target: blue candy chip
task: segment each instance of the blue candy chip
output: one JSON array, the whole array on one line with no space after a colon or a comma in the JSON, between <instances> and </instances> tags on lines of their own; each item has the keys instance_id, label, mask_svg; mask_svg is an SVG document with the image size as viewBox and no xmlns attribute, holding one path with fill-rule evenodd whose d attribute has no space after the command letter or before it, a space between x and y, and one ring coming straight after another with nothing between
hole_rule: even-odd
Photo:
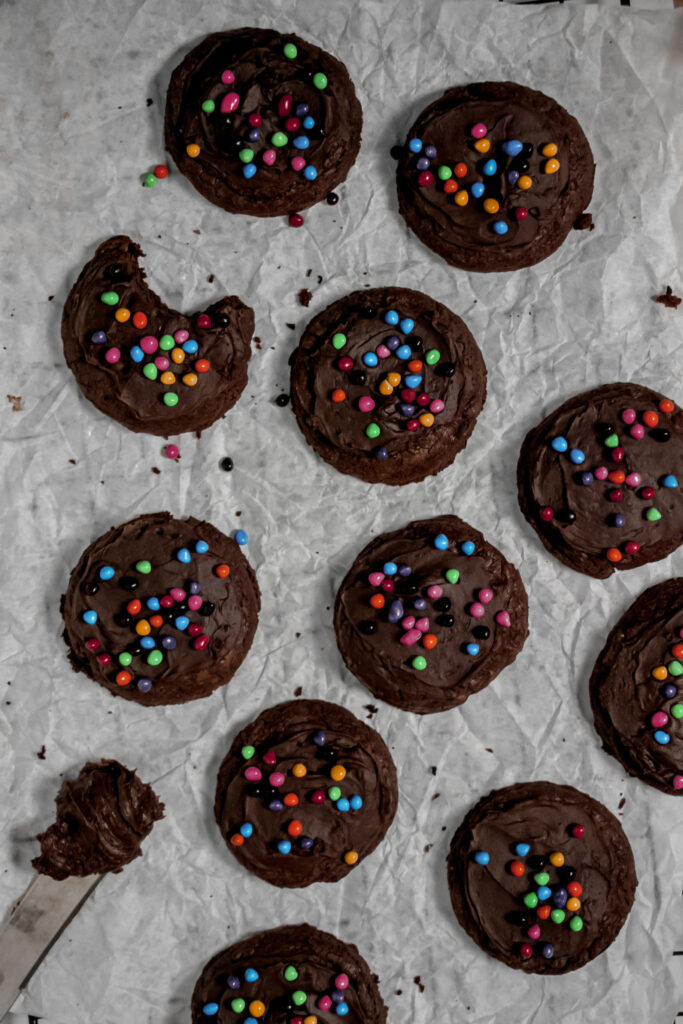
<instances>
[{"instance_id":1,"label":"blue candy chip","mask_svg":"<svg viewBox=\"0 0 683 1024\"><path fill-rule=\"evenodd\" d=\"M473 858L476 863L485 866L490 862L490 856L488 852L484 851L478 851L474 853Z\"/></svg>"},{"instance_id":2,"label":"blue candy chip","mask_svg":"<svg viewBox=\"0 0 683 1024\"><path fill-rule=\"evenodd\" d=\"M662 730L656 730L653 735L656 742L661 745L666 745L670 742L671 738L670 734Z\"/></svg>"},{"instance_id":3,"label":"blue candy chip","mask_svg":"<svg viewBox=\"0 0 683 1024\"><path fill-rule=\"evenodd\" d=\"M363 805L363 799L358 795L353 795L350 800L350 806L352 810L356 811L361 809Z\"/></svg>"},{"instance_id":4,"label":"blue candy chip","mask_svg":"<svg viewBox=\"0 0 683 1024\"><path fill-rule=\"evenodd\" d=\"M568 443L566 439L562 436L554 437L551 442L551 446L555 451L559 452L563 452L567 451L568 447Z\"/></svg>"},{"instance_id":5,"label":"blue candy chip","mask_svg":"<svg viewBox=\"0 0 683 1024\"><path fill-rule=\"evenodd\" d=\"M309 105L305 103L301 103L296 106L295 113L296 117L301 118L305 115L309 113Z\"/></svg>"},{"instance_id":6,"label":"blue candy chip","mask_svg":"<svg viewBox=\"0 0 683 1024\"><path fill-rule=\"evenodd\" d=\"M183 632L189 625L190 619L186 616L181 615L176 618L174 622L175 628Z\"/></svg>"},{"instance_id":7,"label":"blue candy chip","mask_svg":"<svg viewBox=\"0 0 683 1024\"><path fill-rule=\"evenodd\" d=\"M413 608L419 611L423 611L427 608L427 603L426 599L420 597L413 600Z\"/></svg>"},{"instance_id":8,"label":"blue candy chip","mask_svg":"<svg viewBox=\"0 0 683 1024\"><path fill-rule=\"evenodd\" d=\"M472 195L476 198L480 198L484 194L485 190L485 186L480 182L472 183L471 190Z\"/></svg>"},{"instance_id":9,"label":"blue candy chip","mask_svg":"<svg viewBox=\"0 0 683 1024\"><path fill-rule=\"evenodd\" d=\"M388 458L388 451L386 447L381 446L375 450L375 458L382 460Z\"/></svg>"},{"instance_id":10,"label":"blue candy chip","mask_svg":"<svg viewBox=\"0 0 683 1024\"><path fill-rule=\"evenodd\" d=\"M661 482L662 486L668 488L672 489L678 487L678 482L676 476L669 474L664 476Z\"/></svg>"},{"instance_id":11,"label":"blue candy chip","mask_svg":"<svg viewBox=\"0 0 683 1024\"><path fill-rule=\"evenodd\" d=\"M509 184L512 185L516 184L520 176L519 172L515 170L511 170L507 172L507 179Z\"/></svg>"},{"instance_id":12,"label":"blue candy chip","mask_svg":"<svg viewBox=\"0 0 683 1024\"><path fill-rule=\"evenodd\" d=\"M321 747L326 745L326 735L323 731L319 731L314 734L313 739L314 744Z\"/></svg>"},{"instance_id":13,"label":"blue candy chip","mask_svg":"<svg viewBox=\"0 0 683 1024\"><path fill-rule=\"evenodd\" d=\"M461 550L464 555L469 556L473 555L475 551L475 546L474 542L470 541L466 541L461 544Z\"/></svg>"},{"instance_id":14,"label":"blue candy chip","mask_svg":"<svg viewBox=\"0 0 683 1024\"><path fill-rule=\"evenodd\" d=\"M113 578L115 574L114 568L110 566L103 566L99 571L99 575L100 579L105 581Z\"/></svg>"},{"instance_id":15,"label":"blue candy chip","mask_svg":"<svg viewBox=\"0 0 683 1024\"><path fill-rule=\"evenodd\" d=\"M247 533L243 530L237 530L234 535L234 539L238 545L242 546L246 545L248 541L248 537Z\"/></svg>"},{"instance_id":16,"label":"blue candy chip","mask_svg":"<svg viewBox=\"0 0 683 1024\"><path fill-rule=\"evenodd\" d=\"M498 168L495 160L490 159L483 165L482 171L485 176L491 176L496 173Z\"/></svg>"},{"instance_id":17,"label":"blue candy chip","mask_svg":"<svg viewBox=\"0 0 683 1024\"><path fill-rule=\"evenodd\" d=\"M419 387L422 382L422 376L410 374L405 376L404 381L407 388L411 389L415 389Z\"/></svg>"},{"instance_id":18,"label":"blue candy chip","mask_svg":"<svg viewBox=\"0 0 683 1024\"><path fill-rule=\"evenodd\" d=\"M164 636L161 640L162 646L167 650L172 650L176 648L176 641L174 637L170 636Z\"/></svg>"},{"instance_id":19,"label":"blue candy chip","mask_svg":"<svg viewBox=\"0 0 683 1024\"><path fill-rule=\"evenodd\" d=\"M270 810L274 812L281 812L284 808L283 802L277 799L273 799L268 805Z\"/></svg>"},{"instance_id":20,"label":"blue candy chip","mask_svg":"<svg viewBox=\"0 0 683 1024\"><path fill-rule=\"evenodd\" d=\"M350 810L350 803L348 799L341 797L336 803L336 807L338 811L342 812L346 812Z\"/></svg>"},{"instance_id":21,"label":"blue candy chip","mask_svg":"<svg viewBox=\"0 0 683 1024\"><path fill-rule=\"evenodd\" d=\"M466 645L466 651L468 655L474 657L479 654L480 649L478 645L474 643L470 643Z\"/></svg>"},{"instance_id":22,"label":"blue candy chip","mask_svg":"<svg viewBox=\"0 0 683 1024\"><path fill-rule=\"evenodd\" d=\"M495 221L492 225L493 232L499 235L504 235L508 233L508 224L504 221Z\"/></svg>"},{"instance_id":23,"label":"blue candy chip","mask_svg":"<svg viewBox=\"0 0 683 1024\"><path fill-rule=\"evenodd\" d=\"M153 649L156 645L154 638L150 636L145 636L140 638L140 645L145 649L149 650Z\"/></svg>"},{"instance_id":24,"label":"blue candy chip","mask_svg":"<svg viewBox=\"0 0 683 1024\"><path fill-rule=\"evenodd\" d=\"M441 533L434 538L434 547L440 550L446 550L448 547L448 539L445 534Z\"/></svg>"},{"instance_id":25,"label":"blue candy chip","mask_svg":"<svg viewBox=\"0 0 683 1024\"><path fill-rule=\"evenodd\" d=\"M294 147L300 150L304 150L309 148L310 142L309 138L306 136L298 136L293 139L293 143Z\"/></svg>"},{"instance_id":26,"label":"blue candy chip","mask_svg":"<svg viewBox=\"0 0 683 1024\"><path fill-rule=\"evenodd\" d=\"M344 1002L340 1002L335 1006L335 1011L338 1016L346 1016L349 1012L349 1006Z\"/></svg>"},{"instance_id":27,"label":"blue candy chip","mask_svg":"<svg viewBox=\"0 0 683 1024\"><path fill-rule=\"evenodd\" d=\"M257 168L256 164L252 163L248 163L243 166L243 176L248 179L252 178L257 172Z\"/></svg>"},{"instance_id":28,"label":"blue candy chip","mask_svg":"<svg viewBox=\"0 0 683 1024\"><path fill-rule=\"evenodd\" d=\"M536 895L538 896L539 900L543 901L549 899L553 891L547 886L539 886L536 891Z\"/></svg>"},{"instance_id":29,"label":"blue candy chip","mask_svg":"<svg viewBox=\"0 0 683 1024\"><path fill-rule=\"evenodd\" d=\"M410 346L405 344L398 347L395 353L396 357L404 361L410 359L412 355L412 350Z\"/></svg>"},{"instance_id":30,"label":"blue candy chip","mask_svg":"<svg viewBox=\"0 0 683 1024\"><path fill-rule=\"evenodd\" d=\"M585 456L584 452L579 449L572 449L569 454L570 459L573 463L578 465L582 464L585 460Z\"/></svg>"},{"instance_id":31,"label":"blue candy chip","mask_svg":"<svg viewBox=\"0 0 683 1024\"><path fill-rule=\"evenodd\" d=\"M197 341L193 339L190 339L182 345L183 351L187 354L196 354L198 350L199 346Z\"/></svg>"},{"instance_id":32,"label":"blue candy chip","mask_svg":"<svg viewBox=\"0 0 683 1024\"><path fill-rule=\"evenodd\" d=\"M399 321L399 314L394 310L390 310L386 312L384 319L386 323L393 326L398 325Z\"/></svg>"},{"instance_id":33,"label":"blue candy chip","mask_svg":"<svg viewBox=\"0 0 683 1024\"><path fill-rule=\"evenodd\" d=\"M422 149L422 140L415 138L408 141L408 146L409 150L413 153L419 153Z\"/></svg>"},{"instance_id":34,"label":"blue candy chip","mask_svg":"<svg viewBox=\"0 0 683 1024\"><path fill-rule=\"evenodd\" d=\"M398 336L393 335L387 339L385 343L390 351L395 351L399 348L400 344L400 340Z\"/></svg>"},{"instance_id":35,"label":"blue candy chip","mask_svg":"<svg viewBox=\"0 0 683 1024\"><path fill-rule=\"evenodd\" d=\"M158 611L160 608L160 603L158 597L149 597L146 601L146 606L149 610L154 611Z\"/></svg>"},{"instance_id":36,"label":"blue candy chip","mask_svg":"<svg viewBox=\"0 0 683 1024\"><path fill-rule=\"evenodd\" d=\"M398 570L398 574L403 577L411 576L412 571L411 567L406 564L401 564Z\"/></svg>"},{"instance_id":37,"label":"blue candy chip","mask_svg":"<svg viewBox=\"0 0 683 1024\"><path fill-rule=\"evenodd\" d=\"M288 855L291 851L291 843L286 840L281 840L277 845L278 850L281 854Z\"/></svg>"},{"instance_id":38,"label":"blue candy chip","mask_svg":"<svg viewBox=\"0 0 683 1024\"><path fill-rule=\"evenodd\" d=\"M241 825L239 830L241 835L246 838L250 838L253 833L253 825L248 822ZM258 979L258 975L256 971L251 971L255 977L250 977L250 968L245 973L245 980L250 981L254 981Z\"/></svg>"},{"instance_id":39,"label":"blue candy chip","mask_svg":"<svg viewBox=\"0 0 683 1024\"><path fill-rule=\"evenodd\" d=\"M130 350L130 357L135 363L139 363L143 361L145 353L143 351L138 345L134 345Z\"/></svg>"},{"instance_id":40,"label":"blue candy chip","mask_svg":"<svg viewBox=\"0 0 683 1024\"><path fill-rule=\"evenodd\" d=\"M96 611L92 610L88 610L83 613L83 621L90 625L94 625L98 620L98 616Z\"/></svg>"},{"instance_id":41,"label":"blue candy chip","mask_svg":"<svg viewBox=\"0 0 683 1024\"><path fill-rule=\"evenodd\" d=\"M431 145L427 145L424 149L424 153L428 158L433 159L437 156L437 150L435 146Z\"/></svg>"},{"instance_id":42,"label":"blue candy chip","mask_svg":"<svg viewBox=\"0 0 683 1024\"><path fill-rule=\"evenodd\" d=\"M303 127L307 130L312 129L315 125L315 119L310 116L306 116L303 121Z\"/></svg>"},{"instance_id":43,"label":"blue candy chip","mask_svg":"<svg viewBox=\"0 0 683 1024\"><path fill-rule=\"evenodd\" d=\"M182 548L177 551L176 559L182 563L189 563L191 560L191 555L190 551L186 548Z\"/></svg>"},{"instance_id":44,"label":"blue candy chip","mask_svg":"<svg viewBox=\"0 0 683 1024\"><path fill-rule=\"evenodd\" d=\"M374 367L378 365L379 359L377 355L373 352L368 352L363 355L362 360L365 365L369 367Z\"/></svg>"},{"instance_id":45,"label":"blue candy chip","mask_svg":"<svg viewBox=\"0 0 683 1024\"><path fill-rule=\"evenodd\" d=\"M195 543L195 551L200 554L207 553L209 549L209 545L204 541L200 540Z\"/></svg>"},{"instance_id":46,"label":"blue candy chip","mask_svg":"<svg viewBox=\"0 0 683 1024\"><path fill-rule=\"evenodd\" d=\"M586 471L581 474L581 481L584 486L590 486L594 481L594 476L592 472Z\"/></svg>"},{"instance_id":47,"label":"blue candy chip","mask_svg":"<svg viewBox=\"0 0 683 1024\"><path fill-rule=\"evenodd\" d=\"M525 843L518 843L515 847L515 853L520 857L525 857L529 854L530 850L530 845Z\"/></svg>"},{"instance_id":48,"label":"blue candy chip","mask_svg":"<svg viewBox=\"0 0 683 1024\"><path fill-rule=\"evenodd\" d=\"M414 321L410 318L405 318L400 321L399 327L402 332L407 335L411 333L414 327Z\"/></svg>"},{"instance_id":49,"label":"blue candy chip","mask_svg":"<svg viewBox=\"0 0 683 1024\"><path fill-rule=\"evenodd\" d=\"M386 562L383 567L383 572L387 575L391 576L396 574L398 570L396 563L392 562Z\"/></svg>"},{"instance_id":50,"label":"blue candy chip","mask_svg":"<svg viewBox=\"0 0 683 1024\"><path fill-rule=\"evenodd\" d=\"M218 1014L219 1010L219 1003L212 1002L204 1005L202 1009L202 1013L206 1016L214 1016Z\"/></svg>"},{"instance_id":51,"label":"blue candy chip","mask_svg":"<svg viewBox=\"0 0 683 1024\"><path fill-rule=\"evenodd\" d=\"M139 691L145 693L150 691L152 687L152 683L151 679L144 677L137 680L137 687Z\"/></svg>"},{"instance_id":52,"label":"blue candy chip","mask_svg":"<svg viewBox=\"0 0 683 1024\"><path fill-rule=\"evenodd\" d=\"M245 1018L244 1024L258 1024L258 1022L255 1017L248 1016L250 1017Z\"/></svg>"},{"instance_id":53,"label":"blue candy chip","mask_svg":"<svg viewBox=\"0 0 683 1024\"><path fill-rule=\"evenodd\" d=\"M520 154L523 148L522 142L518 140L509 140L503 143L502 148L503 152L510 157L514 157Z\"/></svg>"},{"instance_id":54,"label":"blue candy chip","mask_svg":"<svg viewBox=\"0 0 683 1024\"><path fill-rule=\"evenodd\" d=\"M318 173L315 167L311 165L307 165L303 171L303 175L307 180L312 181L316 179Z\"/></svg>"},{"instance_id":55,"label":"blue candy chip","mask_svg":"<svg viewBox=\"0 0 683 1024\"><path fill-rule=\"evenodd\" d=\"M240 988L240 979L236 976L233 975L228 977L227 982L228 987L233 990L236 990Z\"/></svg>"}]
</instances>

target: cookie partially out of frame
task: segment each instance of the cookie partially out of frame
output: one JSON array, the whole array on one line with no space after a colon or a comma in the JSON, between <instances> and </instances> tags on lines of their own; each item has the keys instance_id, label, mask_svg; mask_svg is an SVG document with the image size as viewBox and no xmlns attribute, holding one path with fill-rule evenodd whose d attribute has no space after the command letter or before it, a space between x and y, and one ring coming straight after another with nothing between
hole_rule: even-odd
<instances>
[{"instance_id":1,"label":"cookie partially out of frame","mask_svg":"<svg viewBox=\"0 0 683 1024\"><path fill-rule=\"evenodd\" d=\"M533 265L548 257L561 245L591 199L595 166L590 146L578 121L553 99L540 92L511 82L484 82L451 89L423 110L411 128L397 168L399 211L421 241L450 264L466 270L485 272L514 270Z\"/></svg>"},{"instance_id":2,"label":"cookie partially out of frame","mask_svg":"<svg viewBox=\"0 0 683 1024\"><path fill-rule=\"evenodd\" d=\"M369 481L398 485L419 481L444 469L467 444L486 397L486 368L480 350L464 322L442 304L419 292L403 288L379 288L355 292L333 303L310 322L295 353L291 377L292 406L306 440L322 458L341 472Z\"/></svg>"},{"instance_id":3,"label":"cookie partially out of frame","mask_svg":"<svg viewBox=\"0 0 683 1024\"><path fill-rule=\"evenodd\" d=\"M284 34L268 29L246 28L211 34L190 52L172 74L166 101L165 143L179 170L206 199L229 212L269 218L307 208L328 196L347 176L359 152L363 114L346 67L327 52L294 34Z\"/></svg>"}]
</instances>

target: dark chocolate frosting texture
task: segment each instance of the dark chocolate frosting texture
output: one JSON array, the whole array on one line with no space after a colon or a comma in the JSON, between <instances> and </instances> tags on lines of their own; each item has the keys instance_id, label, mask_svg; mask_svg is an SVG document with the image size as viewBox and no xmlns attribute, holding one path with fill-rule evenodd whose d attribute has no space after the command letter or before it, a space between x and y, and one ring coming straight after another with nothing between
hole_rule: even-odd
<instances>
[{"instance_id":1,"label":"dark chocolate frosting texture","mask_svg":"<svg viewBox=\"0 0 683 1024\"><path fill-rule=\"evenodd\" d=\"M237 1021L263 1020L271 1024L337 1024L342 1017L349 1024L384 1024L388 1012L379 993L377 980L355 945L342 942L332 935L301 923L259 933L220 952L208 962L196 984L192 999L192 1024L233 1024Z\"/></svg>"},{"instance_id":2,"label":"dark chocolate frosting texture","mask_svg":"<svg viewBox=\"0 0 683 1024\"><path fill-rule=\"evenodd\" d=\"M683 796L683 578L675 578L649 588L631 606L613 628L593 670L590 682L590 695L596 728L607 751L617 758L629 773L666 793Z\"/></svg>"},{"instance_id":3,"label":"dark chocolate frosting texture","mask_svg":"<svg viewBox=\"0 0 683 1024\"><path fill-rule=\"evenodd\" d=\"M306 439L324 459L341 471L368 481L399 485L420 480L443 469L467 443L486 396L486 367L477 344L462 320L441 304L419 292L401 288L381 288L355 292L334 303L309 323L293 361L291 387L293 408Z\"/></svg>"},{"instance_id":4,"label":"dark chocolate frosting texture","mask_svg":"<svg viewBox=\"0 0 683 1024\"><path fill-rule=\"evenodd\" d=\"M140 516L98 538L84 553L72 573L63 603L64 635L73 669L82 671L116 695L146 705L175 704L205 696L229 681L250 648L258 619L260 595L254 572L235 541L218 532L211 524L191 518L176 521L168 512Z\"/></svg>"},{"instance_id":5,"label":"dark chocolate frosting texture","mask_svg":"<svg viewBox=\"0 0 683 1024\"><path fill-rule=\"evenodd\" d=\"M64 780L56 800L57 821L37 837L41 846L41 854L31 862L38 872L61 880L73 875L80 876L122 871L123 867L142 854L141 843L151 831L155 821L162 819L164 807L150 786L142 782L136 773L114 760L103 760L99 763L87 762L75 780Z\"/></svg>"},{"instance_id":6,"label":"dark chocolate frosting texture","mask_svg":"<svg viewBox=\"0 0 683 1024\"><path fill-rule=\"evenodd\" d=\"M399 209L409 226L427 246L455 266L477 271L504 271L530 266L549 256L562 242L591 199L595 167L590 147L578 122L550 97L512 82L484 82L451 89L422 112L410 130L397 170Z\"/></svg>"},{"instance_id":7,"label":"dark chocolate frosting texture","mask_svg":"<svg viewBox=\"0 0 683 1024\"><path fill-rule=\"evenodd\" d=\"M378 698L415 713L429 713L455 707L486 686L502 669L514 661L528 634L528 601L519 572L479 532L453 515L413 522L403 528L376 538L360 553L337 592L334 617L338 645L348 669Z\"/></svg>"},{"instance_id":8,"label":"dark chocolate frosting texture","mask_svg":"<svg viewBox=\"0 0 683 1024\"><path fill-rule=\"evenodd\" d=\"M222 298L199 313L188 316L168 307L148 286L138 260L144 253L128 236L115 236L102 243L80 274L65 303L62 322L62 334L65 358L85 396L100 410L133 431L165 436L207 428L235 404L246 384L254 322L254 312L234 296Z\"/></svg>"},{"instance_id":9,"label":"dark chocolate frosting texture","mask_svg":"<svg viewBox=\"0 0 683 1024\"><path fill-rule=\"evenodd\" d=\"M563 404L527 435L522 447L517 472L520 507L546 548L566 565L596 578L606 578L615 570L630 569L666 557L683 542L683 505L680 482L683 478L683 412L670 399L646 387L627 383L615 383L581 394Z\"/></svg>"},{"instance_id":10,"label":"dark chocolate frosting texture","mask_svg":"<svg viewBox=\"0 0 683 1024\"><path fill-rule=\"evenodd\" d=\"M531 973L558 974L577 969L604 951L615 940L632 906L637 882L632 850L618 820L602 804L572 787L544 782L526 782L491 792L470 811L453 837L448 862L448 875L453 907L461 925L485 952L512 967Z\"/></svg>"},{"instance_id":11,"label":"dark chocolate frosting texture","mask_svg":"<svg viewBox=\"0 0 683 1024\"><path fill-rule=\"evenodd\" d=\"M309 207L327 196L348 174L359 149L363 114L345 66L323 50L295 35L254 28L242 29L209 35L184 58L171 77L166 103L165 142L178 168L206 199L231 212L263 216L287 214Z\"/></svg>"},{"instance_id":12,"label":"dark chocolate frosting texture","mask_svg":"<svg viewBox=\"0 0 683 1024\"><path fill-rule=\"evenodd\" d=\"M285 703L267 710L237 736L219 771L214 812L223 837L239 861L256 875L278 886L299 887L318 881L337 882L378 846L392 821L398 804L396 770L390 754L380 735L340 706L322 701L301 700Z\"/></svg>"}]
</instances>

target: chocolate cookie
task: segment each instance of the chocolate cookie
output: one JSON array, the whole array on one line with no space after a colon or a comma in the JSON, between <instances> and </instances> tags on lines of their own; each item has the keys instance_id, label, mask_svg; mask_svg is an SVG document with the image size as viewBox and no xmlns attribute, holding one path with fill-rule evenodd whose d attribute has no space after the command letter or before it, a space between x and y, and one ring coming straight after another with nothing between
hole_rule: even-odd
<instances>
[{"instance_id":1,"label":"chocolate cookie","mask_svg":"<svg viewBox=\"0 0 683 1024\"><path fill-rule=\"evenodd\" d=\"M142 854L141 843L149 835L155 822L163 817L164 806L149 785L142 782L135 772L126 768L116 760L103 760L98 763L88 761L75 780L64 780L56 799L57 821L37 837L41 846L41 854L31 862L38 872L60 880L73 876L119 872L134 859Z\"/></svg>"},{"instance_id":2,"label":"chocolate cookie","mask_svg":"<svg viewBox=\"0 0 683 1024\"><path fill-rule=\"evenodd\" d=\"M182 703L206 696L228 683L250 649L258 619L260 595L254 572L236 543L209 524L192 518L177 520L166 512L140 516L106 533L87 548L72 573L62 605L65 626L64 635L73 669L84 672L114 694L147 706Z\"/></svg>"},{"instance_id":3,"label":"chocolate cookie","mask_svg":"<svg viewBox=\"0 0 683 1024\"><path fill-rule=\"evenodd\" d=\"M354 945L342 942L332 935L304 923L261 932L222 951L207 963L195 987L192 999L192 1024L233 1024L238 1018L246 1024L263 1019L270 1024L330 1024L342 1017L350 1024L384 1024L388 1013L378 990L378 980Z\"/></svg>"},{"instance_id":4,"label":"chocolate cookie","mask_svg":"<svg viewBox=\"0 0 683 1024\"><path fill-rule=\"evenodd\" d=\"M669 580L648 589L631 605L612 630L593 670L590 682L590 696L596 728L606 750L615 757L629 773L666 793L683 796L683 654L683 578Z\"/></svg>"},{"instance_id":5,"label":"chocolate cookie","mask_svg":"<svg viewBox=\"0 0 683 1024\"><path fill-rule=\"evenodd\" d=\"M219 771L215 802L215 816L224 839L241 864L261 878L281 887L302 887L318 881L337 882L378 846L394 818L398 797L396 771L390 754L380 735L338 705L322 701L300 700L284 703L265 711L236 737Z\"/></svg>"},{"instance_id":6,"label":"chocolate cookie","mask_svg":"<svg viewBox=\"0 0 683 1024\"><path fill-rule=\"evenodd\" d=\"M101 411L131 430L163 436L206 429L235 405L246 384L254 322L254 312L234 296L222 298L202 312L187 316L166 306L148 286L138 260L144 253L128 236L112 237L99 246L92 260L86 264L68 297L63 311L62 332L65 358L86 398Z\"/></svg>"},{"instance_id":7,"label":"chocolate cookie","mask_svg":"<svg viewBox=\"0 0 683 1024\"><path fill-rule=\"evenodd\" d=\"M472 694L481 690L515 659L527 637L528 602L519 571L476 530L452 515L415 522L374 539L360 552L337 592L334 615L337 643L348 670L377 697L400 708L422 714L446 710L462 703Z\"/></svg>"},{"instance_id":8,"label":"chocolate cookie","mask_svg":"<svg viewBox=\"0 0 683 1024\"><path fill-rule=\"evenodd\" d=\"M616 382L576 396L563 404L527 435L522 447L517 472L519 501L523 512L546 548L567 566L596 578L607 578L613 571L634 568L666 557L683 542L683 503L679 482L683 468L683 413L672 401L644 386Z\"/></svg>"},{"instance_id":9,"label":"chocolate cookie","mask_svg":"<svg viewBox=\"0 0 683 1024\"><path fill-rule=\"evenodd\" d=\"M379 482L396 485L419 481L444 469L466 445L486 396L486 367L477 344L462 320L441 304L419 292L401 288L381 288L355 292L334 303L310 322L295 353L291 377L291 401L300 427L308 443L334 468L372 483Z\"/></svg>"},{"instance_id":10,"label":"chocolate cookie","mask_svg":"<svg viewBox=\"0 0 683 1024\"><path fill-rule=\"evenodd\" d=\"M453 837L448 860L448 878L453 907L460 924L484 951L509 966L529 973L560 974L575 970L599 955L615 940L632 907L637 881L632 851L619 821L599 802L572 787L542 781L521 783L491 792L470 811Z\"/></svg>"},{"instance_id":11,"label":"chocolate cookie","mask_svg":"<svg viewBox=\"0 0 683 1024\"><path fill-rule=\"evenodd\" d=\"M211 34L190 52L173 73L166 98L165 143L179 169L205 198L229 212L271 217L305 209L325 198L346 178L356 158L360 145L363 114L345 65L324 51L295 35L254 28Z\"/></svg>"},{"instance_id":12,"label":"chocolate cookie","mask_svg":"<svg viewBox=\"0 0 683 1024\"><path fill-rule=\"evenodd\" d=\"M580 125L564 108L543 93L509 82L484 82L448 90L421 113L410 131L397 168L399 211L420 240L449 263L466 270L486 272L514 270L541 262L559 247L591 199L595 167L592 152Z\"/></svg>"}]
</instances>

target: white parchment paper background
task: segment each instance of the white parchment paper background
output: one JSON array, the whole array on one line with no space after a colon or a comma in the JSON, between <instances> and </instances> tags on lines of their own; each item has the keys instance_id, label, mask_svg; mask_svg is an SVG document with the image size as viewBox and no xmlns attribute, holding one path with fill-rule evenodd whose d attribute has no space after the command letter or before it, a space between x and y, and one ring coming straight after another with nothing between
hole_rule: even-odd
<instances>
[{"instance_id":1,"label":"white parchment paper background","mask_svg":"<svg viewBox=\"0 0 683 1024\"><path fill-rule=\"evenodd\" d=\"M601 750L590 719L586 681L609 628L643 588L683 570L683 554L601 583L573 574L546 554L516 507L515 468L520 441L531 426L572 393L617 379L634 379L682 401L680 332L683 316L650 301L667 283L681 289L673 216L680 178L673 137L681 137L681 13L651 15L589 6L513 7L503 4L246 0L218 3L8 0L0 5L2 116L1 344L2 390L2 674L0 691L2 860L0 898L3 911L29 884L35 832L50 823L60 778L94 756L116 756L155 784L168 809L134 866L105 880L39 970L22 1005L52 1024L185 1024L193 985L205 961L221 947L260 928L305 920L357 943L379 976L392 1024L670 1022L683 992L672 950L681 947L683 803L633 781ZM288 893L250 877L228 854L212 820L216 768L237 730L267 706L295 694L337 700L362 717L372 697L342 668L331 625L333 594L350 561L371 536L416 517L447 512L465 517L520 566L530 597L531 636L515 665L461 709L421 718L382 705L372 722L389 744L399 767L401 799L395 823L382 847L342 883ZM346 61L366 116L362 150L337 205L307 212L305 228L230 216L204 202L175 171L152 191L140 187L140 175L162 160L163 101L170 70L205 33L251 23L301 33ZM290 410L272 402L288 385L288 359L308 318L355 287L396 284L425 290L465 318L482 348L489 370L489 397L467 450L438 478L397 490L342 478L307 449ZM115 699L68 667L60 634L59 598L82 548L110 526L158 508L208 518L225 532L244 527L263 595L263 614L252 652L231 685L210 699L176 708L147 710ZM594 233L577 233L547 262L521 273L477 276L451 270L408 233L397 214L390 146L403 138L418 111L450 85L489 78L516 80L555 95L583 124L597 160ZM634 849L640 883L633 912L614 947L580 972L557 978L526 977L485 956L462 931L451 912L445 878L446 844L467 809L492 787L543 778L580 786L618 813ZM255 308L261 348L254 351L247 390L233 412L198 439L184 435L178 465L163 459L160 440L128 433L84 401L62 359L59 318L68 288L99 242L127 231L143 245L151 285L173 306L198 309L226 293L236 293ZM295 298L303 286L315 293L308 311ZM218 468L225 454L235 459L231 475ZM22 397L15 412L4 393Z\"/></svg>"}]
</instances>

